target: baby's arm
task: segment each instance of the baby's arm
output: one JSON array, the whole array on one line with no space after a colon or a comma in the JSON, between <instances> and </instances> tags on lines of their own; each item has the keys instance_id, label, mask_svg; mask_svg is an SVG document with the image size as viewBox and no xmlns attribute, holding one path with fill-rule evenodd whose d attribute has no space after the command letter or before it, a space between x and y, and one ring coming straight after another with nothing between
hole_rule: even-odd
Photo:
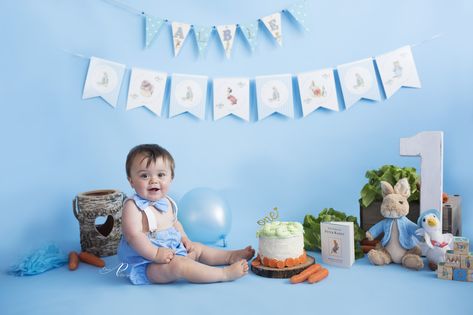
<instances>
[{"instance_id":1,"label":"baby's arm","mask_svg":"<svg viewBox=\"0 0 473 315\"><path fill-rule=\"evenodd\" d=\"M159 248L153 245L149 240L143 228L142 220L143 220L141 212L132 201L127 201L124 206L122 214L122 231L127 241L136 252L146 259L159 263L169 263L174 256L174 252L167 248Z\"/></svg>"}]
</instances>

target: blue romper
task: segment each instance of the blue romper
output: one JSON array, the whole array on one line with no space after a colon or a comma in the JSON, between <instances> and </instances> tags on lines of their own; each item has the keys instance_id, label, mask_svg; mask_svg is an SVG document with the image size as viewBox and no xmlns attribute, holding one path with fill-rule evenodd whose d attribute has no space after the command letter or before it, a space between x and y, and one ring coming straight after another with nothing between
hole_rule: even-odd
<instances>
[{"instance_id":1,"label":"blue romper","mask_svg":"<svg viewBox=\"0 0 473 315\"><path fill-rule=\"evenodd\" d=\"M153 212L152 207L148 201L136 194L128 200L133 200L137 206L147 217L149 227L148 238L155 246L174 249L176 255L185 256L187 255L187 251L181 241L181 235L174 226L169 227L165 229L159 229L156 221L156 217ZM121 262L127 266L124 270L132 283L137 285L142 284L151 284L146 274L147 267L152 261L146 259L138 254L128 243L122 234L118 249L118 256ZM174 218L174 223L177 219L177 213L178 209L176 203L169 196L165 197L169 200L172 206L172 215ZM160 215L167 211L158 210Z\"/></svg>"}]
</instances>

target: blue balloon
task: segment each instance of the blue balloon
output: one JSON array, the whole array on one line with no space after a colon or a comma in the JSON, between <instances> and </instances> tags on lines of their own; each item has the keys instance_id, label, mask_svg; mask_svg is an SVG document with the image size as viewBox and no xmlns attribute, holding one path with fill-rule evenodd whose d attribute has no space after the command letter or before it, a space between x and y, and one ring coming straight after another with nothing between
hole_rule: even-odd
<instances>
[{"instance_id":1,"label":"blue balloon","mask_svg":"<svg viewBox=\"0 0 473 315\"><path fill-rule=\"evenodd\" d=\"M229 233L231 226L231 211L225 199L215 190L202 187L191 190L184 195L179 202L179 210L178 214L179 220L183 226L186 233L192 241L210 244L222 240L226 246L225 238Z\"/></svg>"}]
</instances>

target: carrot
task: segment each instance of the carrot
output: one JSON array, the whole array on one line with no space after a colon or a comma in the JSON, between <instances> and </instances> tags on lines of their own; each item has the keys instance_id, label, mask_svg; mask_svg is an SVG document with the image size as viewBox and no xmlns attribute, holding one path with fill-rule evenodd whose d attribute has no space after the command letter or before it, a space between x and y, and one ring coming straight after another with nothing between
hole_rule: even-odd
<instances>
[{"instance_id":1,"label":"carrot","mask_svg":"<svg viewBox=\"0 0 473 315\"><path fill-rule=\"evenodd\" d=\"M74 251L73 251L69 253L69 260L68 264L69 270L73 271L77 269L78 267L79 262L79 258L78 254Z\"/></svg>"},{"instance_id":2,"label":"carrot","mask_svg":"<svg viewBox=\"0 0 473 315\"><path fill-rule=\"evenodd\" d=\"M360 242L362 244L360 245L376 246L379 242L379 240L373 239L375 240L371 240L371 241L366 238L364 239Z\"/></svg>"},{"instance_id":3,"label":"carrot","mask_svg":"<svg viewBox=\"0 0 473 315\"><path fill-rule=\"evenodd\" d=\"M294 284L300 283L308 279L310 275L318 271L323 267L319 264L313 264L307 268L300 273L291 277L290 280L291 283Z\"/></svg>"},{"instance_id":4,"label":"carrot","mask_svg":"<svg viewBox=\"0 0 473 315\"><path fill-rule=\"evenodd\" d=\"M285 267L285 265L284 261L282 261L278 260L276 266L278 269L281 269Z\"/></svg>"},{"instance_id":5,"label":"carrot","mask_svg":"<svg viewBox=\"0 0 473 315\"><path fill-rule=\"evenodd\" d=\"M90 253L86 252L81 252L79 255L79 256L80 261L99 267L104 267L105 265L105 261L100 258Z\"/></svg>"},{"instance_id":6,"label":"carrot","mask_svg":"<svg viewBox=\"0 0 473 315\"><path fill-rule=\"evenodd\" d=\"M295 262L293 258L287 258L285 261L285 265L289 267L291 267L295 265Z\"/></svg>"},{"instance_id":7,"label":"carrot","mask_svg":"<svg viewBox=\"0 0 473 315\"><path fill-rule=\"evenodd\" d=\"M270 259L269 262L269 267L274 268L278 267L277 266L277 260L275 259Z\"/></svg>"},{"instance_id":8,"label":"carrot","mask_svg":"<svg viewBox=\"0 0 473 315\"><path fill-rule=\"evenodd\" d=\"M263 265L265 266L269 266L269 259L266 257L264 257L263 260Z\"/></svg>"},{"instance_id":9,"label":"carrot","mask_svg":"<svg viewBox=\"0 0 473 315\"><path fill-rule=\"evenodd\" d=\"M251 263L252 266L255 267L260 266L261 264L260 260L258 259L254 259Z\"/></svg>"},{"instance_id":10,"label":"carrot","mask_svg":"<svg viewBox=\"0 0 473 315\"><path fill-rule=\"evenodd\" d=\"M316 272L311 274L308 279L308 282L312 284L320 281L327 277L329 273L327 269L326 268L322 268L322 269Z\"/></svg>"},{"instance_id":11,"label":"carrot","mask_svg":"<svg viewBox=\"0 0 473 315\"><path fill-rule=\"evenodd\" d=\"M361 245L361 250L362 248L363 253L368 253L370 250L375 249L375 246L367 245Z\"/></svg>"},{"instance_id":12,"label":"carrot","mask_svg":"<svg viewBox=\"0 0 473 315\"><path fill-rule=\"evenodd\" d=\"M444 192L442 194L442 202L445 203L447 202L449 198L448 199L448 194Z\"/></svg>"}]
</instances>

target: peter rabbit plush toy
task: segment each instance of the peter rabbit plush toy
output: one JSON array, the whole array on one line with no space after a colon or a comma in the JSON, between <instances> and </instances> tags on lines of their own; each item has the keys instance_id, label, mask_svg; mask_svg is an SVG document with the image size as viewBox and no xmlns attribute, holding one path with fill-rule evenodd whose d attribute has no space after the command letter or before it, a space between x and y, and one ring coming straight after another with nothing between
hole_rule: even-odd
<instances>
[{"instance_id":1,"label":"peter rabbit plush toy","mask_svg":"<svg viewBox=\"0 0 473 315\"><path fill-rule=\"evenodd\" d=\"M385 219L372 226L366 233L366 237L370 240L372 240L384 232L384 236L381 242L381 246L368 252L368 257L371 263L375 265L384 265L392 262L400 264L408 268L417 270L422 269L424 265L421 256L421 249L417 246L416 231L418 226L406 217L409 212L409 205L407 199L410 195L410 188L407 178L402 178L395 184L394 189L390 183L382 181L381 186L383 197L381 208L381 213Z\"/></svg>"}]
</instances>

